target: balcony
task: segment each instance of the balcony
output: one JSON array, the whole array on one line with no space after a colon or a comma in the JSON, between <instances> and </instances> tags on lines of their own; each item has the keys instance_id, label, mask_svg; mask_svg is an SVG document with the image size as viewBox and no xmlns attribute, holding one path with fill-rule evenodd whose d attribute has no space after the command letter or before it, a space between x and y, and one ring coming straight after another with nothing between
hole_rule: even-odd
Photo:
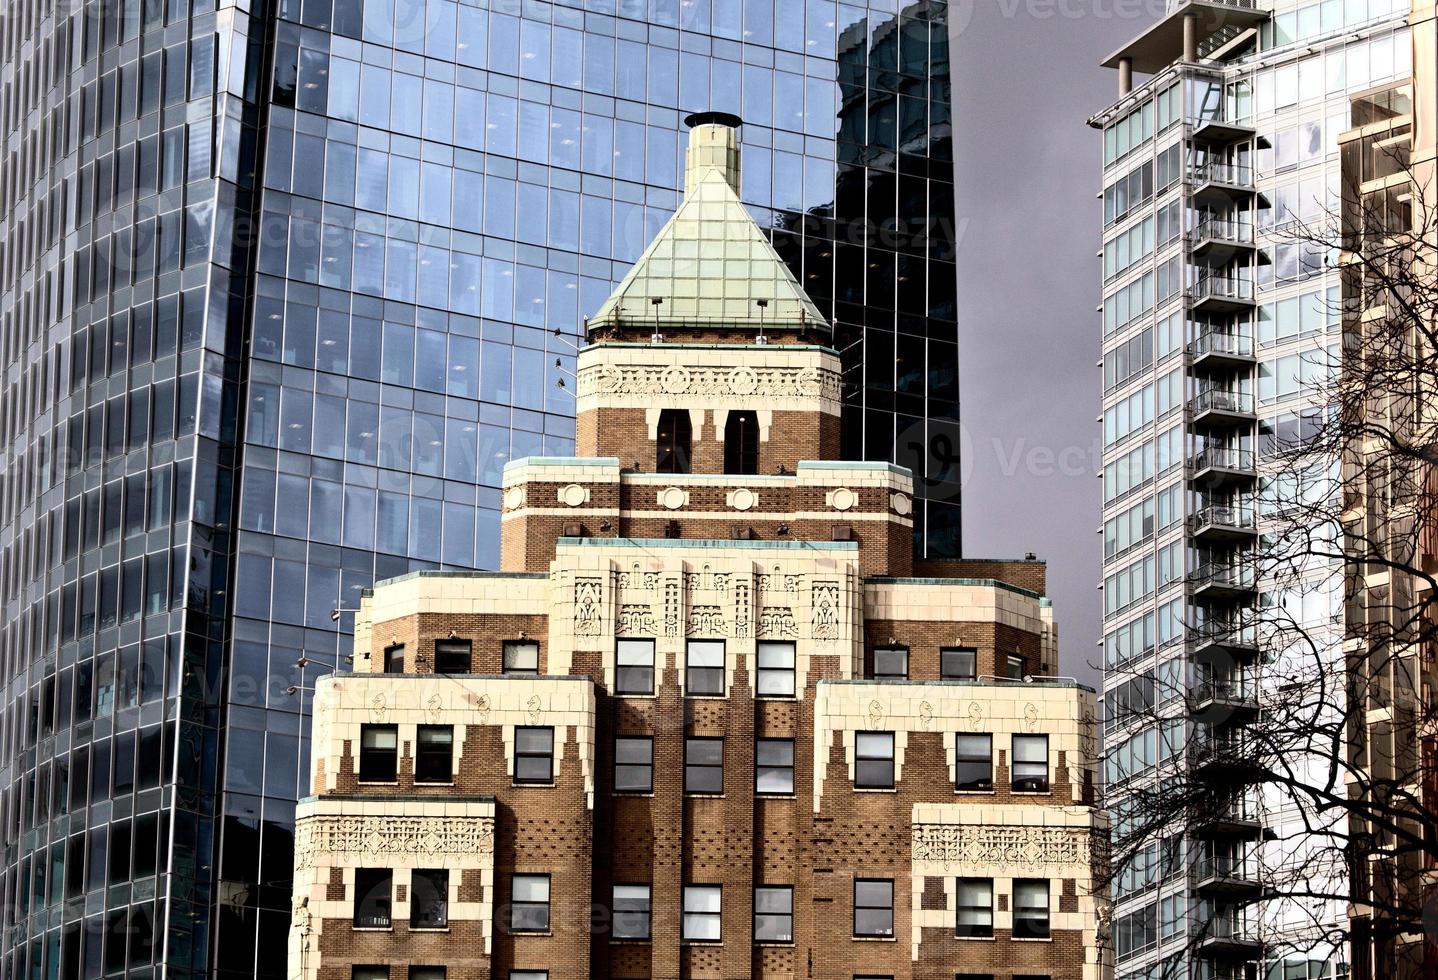
<instances>
[{"instance_id":1,"label":"balcony","mask_svg":"<svg viewBox=\"0 0 1438 980\"><path fill-rule=\"evenodd\" d=\"M1257 522L1254 507L1244 504L1211 504L1188 516L1189 533L1196 541L1206 544L1222 543L1253 539L1257 537Z\"/></svg>"},{"instance_id":2,"label":"balcony","mask_svg":"<svg viewBox=\"0 0 1438 980\"><path fill-rule=\"evenodd\" d=\"M1245 625L1214 621L1205 624L1193 631L1189 647L1190 658L1194 663L1212 666L1251 662L1257 655L1258 649L1256 627L1250 623Z\"/></svg>"},{"instance_id":3,"label":"balcony","mask_svg":"<svg viewBox=\"0 0 1438 980\"><path fill-rule=\"evenodd\" d=\"M1189 235L1191 253L1194 260L1213 267L1223 266L1237 258L1254 254L1257 250L1252 222L1245 218L1221 218L1210 216L1203 219Z\"/></svg>"},{"instance_id":4,"label":"balcony","mask_svg":"<svg viewBox=\"0 0 1438 980\"><path fill-rule=\"evenodd\" d=\"M1216 314L1234 313L1253 308L1256 304L1252 280L1211 274L1202 277L1188 288L1187 295L1191 308L1195 313Z\"/></svg>"},{"instance_id":5,"label":"balcony","mask_svg":"<svg viewBox=\"0 0 1438 980\"><path fill-rule=\"evenodd\" d=\"M1246 786L1256 782L1261 769L1256 757L1256 743L1242 730L1212 730L1199 728L1189 741L1187 751L1190 772L1194 778L1225 787Z\"/></svg>"},{"instance_id":6,"label":"balcony","mask_svg":"<svg viewBox=\"0 0 1438 980\"><path fill-rule=\"evenodd\" d=\"M1195 834L1205 839L1227 838L1245 841L1255 841L1263 837L1263 821L1256 805L1245 797L1238 797L1226 800L1215 800L1211 808L1205 807L1194 812L1193 822Z\"/></svg>"},{"instance_id":7,"label":"balcony","mask_svg":"<svg viewBox=\"0 0 1438 980\"><path fill-rule=\"evenodd\" d=\"M1189 180L1193 187L1192 195L1195 205L1204 208L1220 208L1245 204L1258 195L1251 166L1213 162L1190 166L1188 173Z\"/></svg>"},{"instance_id":8,"label":"balcony","mask_svg":"<svg viewBox=\"0 0 1438 980\"><path fill-rule=\"evenodd\" d=\"M1262 887L1256 877L1257 873L1252 862L1244 858L1221 854L1201 854L1193 863L1192 871L1195 890L1205 898L1232 901L1246 901L1261 897Z\"/></svg>"},{"instance_id":9,"label":"balcony","mask_svg":"<svg viewBox=\"0 0 1438 980\"><path fill-rule=\"evenodd\" d=\"M1210 389L1200 393L1188 402L1191 419L1194 424L1213 427L1229 427L1250 425L1257 421L1253 394L1216 389Z\"/></svg>"},{"instance_id":10,"label":"balcony","mask_svg":"<svg viewBox=\"0 0 1438 980\"><path fill-rule=\"evenodd\" d=\"M1215 562L1204 563L1189 573L1188 579L1195 597L1205 599L1250 599L1256 594L1255 574L1252 566L1243 562Z\"/></svg>"},{"instance_id":11,"label":"balcony","mask_svg":"<svg viewBox=\"0 0 1438 980\"><path fill-rule=\"evenodd\" d=\"M1225 146L1241 142L1258 139L1257 128L1246 122L1235 121L1218 118L1204 118L1193 121L1190 135L1193 140L1203 142L1213 146Z\"/></svg>"},{"instance_id":12,"label":"balcony","mask_svg":"<svg viewBox=\"0 0 1438 980\"><path fill-rule=\"evenodd\" d=\"M1197 721L1216 726L1230 724L1248 724L1257 718L1259 711L1256 685L1244 671L1236 670L1226 676L1213 677L1195 686L1191 696L1191 714Z\"/></svg>"},{"instance_id":13,"label":"balcony","mask_svg":"<svg viewBox=\"0 0 1438 980\"><path fill-rule=\"evenodd\" d=\"M1249 369L1256 363L1253 340L1249 336L1209 331L1203 331L1187 346L1194 368Z\"/></svg>"},{"instance_id":14,"label":"balcony","mask_svg":"<svg viewBox=\"0 0 1438 980\"><path fill-rule=\"evenodd\" d=\"M1250 934L1248 927L1233 917L1216 916L1208 920L1204 925L1196 947L1199 954L1208 957L1255 959L1262 954L1262 944Z\"/></svg>"},{"instance_id":15,"label":"balcony","mask_svg":"<svg viewBox=\"0 0 1438 980\"><path fill-rule=\"evenodd\" d=\"M1256 480L1256 459L1254 451L1221 447L1212 447L1200 451L1190 458L1188 465L1188 479L1193 483L1212 489L1251 484Z\"/></svg>"}]
</instances>

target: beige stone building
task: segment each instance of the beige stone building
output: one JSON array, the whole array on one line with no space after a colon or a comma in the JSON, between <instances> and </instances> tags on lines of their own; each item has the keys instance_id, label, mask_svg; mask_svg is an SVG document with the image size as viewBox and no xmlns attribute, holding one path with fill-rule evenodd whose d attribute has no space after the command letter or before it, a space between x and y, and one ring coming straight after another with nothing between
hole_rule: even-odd
<instances>
[{"instance_id":1,"label":"beige stone building","mask_svg":"<svg viewBox=\"0 0 1438 980\"><path fill-rule=\"evenodd\" d=\"M299 804L291 975L302 980L556 980L583 977L996 977L1005 980L1107 980L1107 904L1094 890L1106 856L1106 821L1096 802L1095 694L1057 675L1056 631L1037 560L928 562L913 558L912 475L890 464L837 460L840 379L827 325L739 204L737 135L725 117L694 120L684 203L591 323L577 371L579 458L516 460L505 469L501 572L414 574L376 585L357 615L354 672L321 678L314 693L312 796Z\"/></svg>"}]
</instances>

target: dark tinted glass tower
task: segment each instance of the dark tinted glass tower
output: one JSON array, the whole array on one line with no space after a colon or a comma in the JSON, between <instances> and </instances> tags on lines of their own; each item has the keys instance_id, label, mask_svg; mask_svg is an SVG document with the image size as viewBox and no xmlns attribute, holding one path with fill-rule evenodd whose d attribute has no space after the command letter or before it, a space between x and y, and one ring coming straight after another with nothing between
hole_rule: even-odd
<instances>
[{"instance_id":1,"label":"dark tinted glass tower","mask_svg":"<svg viewBox=\"0 0 1438 980\"><path fill-rule=\"evenodd\" d=\"M685 113L724 108L744 116L744 197L835 328L846 369L847 454L910 464L921 476L915 536L932 557L957 552L957 368L946 6L942 3L847 5L819 0L662 0L565 5L515 0L290 0L215 8L209 0L124 0L57 6L13 0L0 24L0 112L7 141L0 163L0 433L0 812L3 849L0 974L13 977L282 976L291 875L293 802L306 783L305 687L348 653L348 610L371 581L417 568L494 566L500 472L510 458L572 452L572 363L583 313L596 309L678 202Z\"/></svg>"}]
</instances>

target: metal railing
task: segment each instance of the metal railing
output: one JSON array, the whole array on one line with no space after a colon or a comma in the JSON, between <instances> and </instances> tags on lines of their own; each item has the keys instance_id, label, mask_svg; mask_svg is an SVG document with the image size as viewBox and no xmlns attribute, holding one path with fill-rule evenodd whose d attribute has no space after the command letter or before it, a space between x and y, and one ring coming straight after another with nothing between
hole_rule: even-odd
<instances>
[{"instance_id":1,"label":"metal railing","mask_svg":"<svg viewBox=\"0 0 1438 980\"><path fill-rule=\"evenodd\" d=\"M1254 224L1246 218L1222 218L1210 216L1201 220L1190 235L1191 240L1196 242L1208 239L1246 244L1252 244L1254 240Z\"/></svg>"},{"instance_id":2,"label":"metal railing","mask_svg":"<svg viewBox=\"0 0 1438 980\"><path fill-rule=\"evenodd\" d=\"M1207 623L1193 631L1195 646L1212 645L1231 647L1257 647L1257 627L1253 624L1236 624L1219 621Z\"/></svg>"},{"instance_id":3,"label":"metal railing","mask_svg":"<svg viewBox=\"0 0 1438 980\"><path fill-rule=\"evenodd\" d=\"M1196 183L1218 183L1248 188L1254 185L1254 172L1252 166L1217 162L1209 162L1190 165L1188 169L1189 179ZM1210 122L1219 120L1205 120Z\"/></svg>"},{"instance_id":4,"label":"metal railing","mask_svg":"<svg viewBox=\"0 0 1438 980\"><path fill-rule=\"evenodd\" d=\"M1255 406L1253 395L1249 393L1227 391L1219 389L1212 389L1198 393L1189 403L1189 409L1194 415L1212 410L1243 414L1254 414Z\"/></svg>"},{"instance_id":5,"label":"metal railing","mask_svg":"<svg viewBox=\"0 0 1438 980\"><path fill-rule=\"evenodd\" d=\"M1219 878L1254 880L1256 875L1254 862L1244 857L1225 854L1207 854L1200 852L1192 861L1192 873L1197 880L1201 881Z\"/></svg>"},{"instance_id":6,"label":"metal railing","mask_svg":"<svg viewBox=\"0 0 1438 980\"><path fill-rule=\"evenodd\" d=\"M1255 509L1249 504L1212 504L1197 511L1189 516L1190 531L1194 532L1203 527L1216 525L1256 531L1257 522Z\"/></svg>"},{"instance_id":7,"label":"metal railing","mask_svg":"<svg viewBox=\"0 0 1438 980\"><path fill-rule=\"evenodd\" d=\"M1195 703L1210 701L1243 702L1256 703L1257 691L1257 684L1247 671L1236 670L1226 676L1206 678L1192 687L1192 696Z\"/></svg>"},{"instance_id":8,"label":"metal railing","mask_svg":"<svg viewBox=\"0 0 1438 980\"><path fill-rule=\"evenodd\" d=\"M1222 333L1215 331L1205 331L1197 336L1188 346L1189 353L1196 357L1213 354L1222 354L1238 357L1254 357L1254 346L1251 336Z\"/></svg>"},{"instance_id":9,"label":"metal railing","mask_svg":"<svg viewBox=\"0 0 1438 980\"><path fill-rule=\"evenodd\" d=\"M1248 563L1214 561L1199 566L1189 573L1189 581L1197 587L1214 586L1242 589L1253 589L1255 584L1254 569Z\"/></svg>"},{"instance_id":10,"label":"metal railing","mask_svg":"<svg viewBox=\"0 0 1438 980\"><path fill-rule=\"evenodd\" d=\"M1189 464L1190 470L1195 472L1211 468L1217 468L1248 472L1256 472L1256 456L1252 450L1214 447L1202 450L1190 457Z\"/></svg>"},{"instance_id":11,"label":"metal railing","mask_svg":"<svg viewBox=\"0 0 1438 980\"><path fill-rule=\"evenodd\" d=\"M1237 301L1252 301L1254 297L1254 286L1251 280L1226 276L1210 275L1199 278L1188 290L1190 299L1195 302L1210 298Z\"/></svg>"}]
</instances>

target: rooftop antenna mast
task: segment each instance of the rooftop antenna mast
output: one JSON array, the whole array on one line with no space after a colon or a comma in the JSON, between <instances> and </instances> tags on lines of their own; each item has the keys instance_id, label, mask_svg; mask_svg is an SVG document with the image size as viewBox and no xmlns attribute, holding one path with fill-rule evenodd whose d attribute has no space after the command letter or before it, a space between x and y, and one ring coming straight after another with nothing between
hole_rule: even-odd
<instances>
[{"instance_id":1,"label":"rooftop antenna mast","mask_svg":"<svg viewBox=\"0 0 1438 980\"><path fill-rule=\"evenodd\" d=\"M762 344L768 344L768 338L765 332L765 313L769 305L769 300L764 298L754 300L759 312L759 332L755 342Z\"/></svg>"},{"instance_id":2,"label":"rooftop antenna mast","mask_svg":"<svg viewBox=\"0 0 1438 980\"><path fill-rule=\"evenodd\" d=\"M659 330L660 322L659 316L660 312L660 307L664 301L663 297L655 296L650 296L649 302L654 312L654 331L651 336L651 343L659 344L663 342L663 337Z\"/></svg>"}]
</instances>

